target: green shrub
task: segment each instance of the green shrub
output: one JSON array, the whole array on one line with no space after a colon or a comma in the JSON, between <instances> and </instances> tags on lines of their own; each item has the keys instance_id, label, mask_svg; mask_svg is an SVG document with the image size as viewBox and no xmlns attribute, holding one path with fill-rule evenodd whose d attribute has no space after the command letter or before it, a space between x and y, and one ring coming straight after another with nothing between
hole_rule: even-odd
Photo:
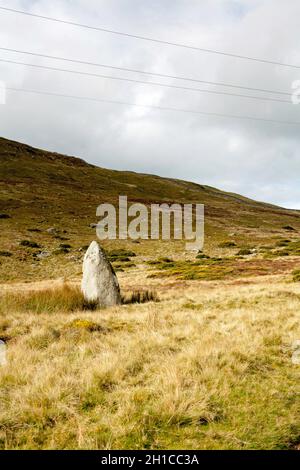
<instances>
[{"instance_id":1,"label":"green shrub","mask_svg":"<svg viewBox=\"0 0 300 470\"><path fill-rule=\"evenodd\" d=\"M282 257L286 257L290 255L291 254L287 251L275 251L274 254L275 256Z\"/></svg>"},{"instance_id":2,"label":"green shrub","mask_svg":"<svg viewBox=\"0 0 300 470\"><path fill-rule=\"evenodd\" d=\"M293 281L296 282L300 282L300 269L296 269L298 270L294 270L292 273L293 277Z\"/></svg>"},{"instance_id":3,"label":"green shrub","mask_svg":"<svg viewBox=\"0 0 300 470\"><path fill-rule=\"evenodd\" d=\"M207 259L211 258L209 256L202 253L199 253L196 257L196 259Z\"/></svg>"},{"instance_id":4,"label":"green shrub","mask_svg":"<svg viewBox=\"0 0 300 470\"><path fill-rule=\"evenodd\" d=\"M150 260L146 262L148 265L152 266L159 265L161 264L159 260Z\"/></svg>"},{"instance_id":5,"label":"green shrub","mask_svg":"<svg viewBox=\"0 0 300 470\"><path fill-rule=\"evenodd\" d=\"M0 251L0 257L11 257L12 255L12 253L7 251Z\"/></svg>"},{"instance_id":6,"label":"green shrub","mask_svg":"<svg viewBox=\"0 0 300 470\"><path fill-rule=\"evenodd\" d=\"M110 262L115 263L128 263L131 261L130 257L135 257L136 255L135 253L129 250L119 249L115 250L114 250L107 252L107 256Z\"/></svg>"},{"instance_id":7,"label":"green shrub","mask_svg":"<svg viewBox=\"0 0 300 470\"><path fill-rule=\"evenodd\" d=\"M130 262L120 263L122 264L117 263L115 264L114 262L113 266L115 270L119 270L119 272L123 272L125 268L132 268L136 266L134 263L129 261Z\"/></svg>"},{"instance_id":8,"label":"green shrub","mask_svg":"<svg viewBox=\"0 0 300 470\"><path fill-rule=\"evenodd\" d=\"M118 257L116 258L109 258L110 261L114 263L116 262L121 263L127 263L131 261L129 257Z\"/></svg>"},{"instance_id":9,"label":"green shrub","mask_svg":"<svg viewBox=\"0 0 300 470\"><path fill-rule=\"evenodd\" d=\"M112 250L108 252L107 251L107 256L110 258L129 257L136 257L136 255L133 251L121 249L115 249L117 250Z\"/></svg>"},{"instance_id":10,"label":"green shrub","mask_svg":"<svg viewBox=\"0 0 300 470\"><path fill-rule=\"evenodd\" d=\"M222 279L226 276L231 274L234 270L229 264L227 259L212 258L195 261L193 262L188 260L184 261L178 261L171 263L161 263L156 267L159 271L148 276L149 278L166 277L174 276L178 279L191 280L217 280Z\"/></svg>"},{"instance_id":11,"label":"green shrub","mask_svg":"<svg viewBox=\"0 0 300 470\"><path fill-rule=\"evenodd\" d=\"M237 254L239 256L245 256L253 254L251 253L253 252L249 249L245 248L242 249L241 248Z\"/></svg>"},{"instance_id":12,"label":"green shrub","mask_svg":"<svg viewBox=\"0 0 300 470\"><path fill-rule=\"evenodd\" d=\"M269 251L273 249L273 247L269 245L263 245L259 247L260 251L264 252L265 251Z\"/></svg>"},{"instance_id":13,"label":"green shrub","mask_svg":"<svg viewBox=\"0 0 300 470\"><path fill-rule=\"evenodd\" d=\"M39 244L35 242L27 240L23 240L20 242L20 246L24 247L33 248L41 248Z\"/></svg>"},{"instance_id":14,"label":"green shrub","mask_svg":"<svg viewBox=\"0 0 300 470\"><path fill-rule=\"evenodd\" d=\"M151 266L156 266L161 269L167 269L167 268L175 265L174 262L175 261L171 259L166 257L163 257L156 260L151 260L147 261L147 264Z\"/></svg>"},{"instance_id":15,"label":"green shrub","mask_svg":"<svg viewBox=\"0 0 300 470\"><path fill-rule=\"evenodd\" d=\"M221 242L223 243L219 244L219 248L232 248L237 246L235 242L231 241L224 241L226 242Z\"/></svg>"},{"instance_id":16,"label":"green shrub","mask_svg":"<svg viewBox=\"0 0 300 470\"><path fill-rule=\"evenodd\" d=\"M56 250L54 250L53 254L56 255L68 254L69 252L69 250L67 249L60 248Z\"/></svg>"},{"instance_id":17,"label":"green shrub","mask_svg":"<svg viewBox=\"0 0 300 470\"><path fill-rule=\"evenodd\" d=\"M288 246L291 241L292 240L279 240L278 243L277 241L275 246L280 247L284 247Z\"/></svg>"}]
</instances>

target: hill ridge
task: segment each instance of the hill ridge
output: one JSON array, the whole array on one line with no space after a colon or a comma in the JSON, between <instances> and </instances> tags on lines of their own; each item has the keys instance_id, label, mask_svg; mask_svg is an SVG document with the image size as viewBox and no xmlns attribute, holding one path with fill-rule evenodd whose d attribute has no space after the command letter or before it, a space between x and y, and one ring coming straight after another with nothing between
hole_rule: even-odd
<instances>
[{"instance_id":1,"label":"hill ridge","mask_svg":"<svg viewBox=\"0 0 300 470\"><path fill-rule=\"evenodd\" d=\"M83 158L49 151L37 148L28 144L0 137L0 154L2 162L6 159L15 158L19 159L24 158L31 158L36 159L43 158L55 164L60 163L75 167L92 168L98 171L115 173L115 175L120 176L124 175L149 179L153 179L168 182L173 185L178 184L181 189L184 185L190 189L188 190L205 191L212 193L218 198L224 199L228 198L244 204L267 207L271 209L286 211L293 213L300 214L298 210L284 208L270 203L266 203L262 201L255 200L240 194L226 191L207 185L191 181L183 180L176 178L172 178L154 174L140 173L134 171L124 170L118 170L105 168L86 162Z\"/></svg>"}]
</instances>

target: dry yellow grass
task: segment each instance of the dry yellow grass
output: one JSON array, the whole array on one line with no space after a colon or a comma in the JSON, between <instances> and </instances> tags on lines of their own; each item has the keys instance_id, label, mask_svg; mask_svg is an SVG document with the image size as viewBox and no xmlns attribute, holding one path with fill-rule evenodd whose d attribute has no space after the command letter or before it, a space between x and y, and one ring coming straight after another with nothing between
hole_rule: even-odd
<instances>
[{"instance_id":1,"label":"dry yellow grass","mask_svg":"<svg viewBox=\"0 0 300 470\"><path fill-rule=\"evenodd\" d=\"M141 271L121 277L122 290L129 291L138 284L158 291L161 302L129 305L93 312L77 310L69 313L67 308L40 311L13 307L8 301L11 296L18 297L11 286L1 298L0 335L8 343L7 366L0 367L0 447L6 449L234 449L280 449L296 447L300 441L300 366L292 363L292 343L300 338L299 314L300 302L300 285L277 277L254 279L239 284L234 282L195 282L146 279Z\"/></svg>"}]
</instances>

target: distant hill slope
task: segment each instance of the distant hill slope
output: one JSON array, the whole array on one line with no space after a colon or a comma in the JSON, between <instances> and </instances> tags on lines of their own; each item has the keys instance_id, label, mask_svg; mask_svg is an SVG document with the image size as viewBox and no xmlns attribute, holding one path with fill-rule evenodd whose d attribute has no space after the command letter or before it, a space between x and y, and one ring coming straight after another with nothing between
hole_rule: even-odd
<instances>
[{"instance_id":1,"label":"distant hill slope","mask_svg":"<svg viewBox=\"0 0 300 470\"><path fill-rule=\"evenodd\" d=\"M117 203L119 195L127 195L130 201L138 201L146 203L156 202L205 203L206 225L206 244L208 248L215 246L226 240L233 240L238 245L267 243L275 237L287 237L287 231L285 227L290 226L295 229L293 233L298 234L300 227L300 213L255 201L242 196L226 192L207 186L179 180L130 172L105 169L91 165L80 159L36 149L27 145L0 138L0 213L10 215L9 219L1 219L0 250L12 249L23 239L27 239L35 231L35 239L47 247L46 229L53 226L61 230L66 230L75 244L87 243L95 237L95 232L88 226L96 221L96 209L99 204L105 202Z\"/></svg>"},{"instance_id":2,"label":"distant hill slope","mask_svg":"<svg viewBox=\"0 0 300 470\"><path fill-rule=\"evenodd\" d=\"M51 216L47 210L55 210L63 204L65 215L74 215L74 211L79 216L87 215L81 211L93 204L89 213L94 219L95 207L102 202L116 201L119 195L127 195L130 200L148 203L155 202L197 202L206 204L206 214L209 219L217 222L221 220L224 225L245 225L244 218L250 216L249 227L253 226L255 219L261 228L269 226L273 228L289 222L300 225L300 212L284 209L268 204L258 202L242 196L226 192L207 186L179 180L131 172L108 170L91 165L78 158L48 152L31 147L27 145L0 138L0 179L1 189L0 210L17 212L21 209L35 213L44 213Z\"/></svg>"}]
</instances>

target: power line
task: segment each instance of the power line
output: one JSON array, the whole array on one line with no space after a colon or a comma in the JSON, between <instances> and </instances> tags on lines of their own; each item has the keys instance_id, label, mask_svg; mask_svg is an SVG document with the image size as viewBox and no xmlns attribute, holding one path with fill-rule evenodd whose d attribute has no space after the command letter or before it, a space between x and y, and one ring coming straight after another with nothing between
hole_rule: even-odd
<instances>
[{"instance_id":1,"label":"power line","mask_svg":"<svg viewBox=\"0 0 300 470\"><path fill-rule=\"evenodd\" d=\"M210 85L228 87L238 89L243 89L249 91L255 91L273 94L283 95L287 96L291 96L290 93L260 88L249 87L240 85L230 84L225 83L221 82L207 81L188 77L181 76L171 75L140 70L103 64L67 58L59 56L55 56L32 52L9 48L0 47L0 50L10 52L23 54L32 56L45 58L53 60L57 60L84 65L93 66L136 73L164 78L186 81L197 83L208 84Z\"/></svg>"},{"instance_id":2,"label":"power line","mask_svg":"<svg viewBox=\"0 0 300 470\"><path fill-rule=\"evenodd\" d=\"M242 55L211 49L197 47L191 45L162 40L150 37L127 33L115 30L83 24L51 17L31 13L6 7L0 7L1 10L14 13L20 14L45 20L69 25L83 28L117 35L160 44L177 47L213 54L256 62L267 64L280 66L297 69L300 69L300 66L296 65L272 60Z\"/></svg>"},{"instance_id":3,"label":"power line","mask_svg":"<svg viewBox=\"0 0 300 470\"><path fill-rule=\"evenodd\" d=\"M300 122L294 121L284 121L248 116L236 115L221 113L207 112L195 110L160 106L139 104L122 101L94 98L72 95L26 89L22 89L10 87L0 87L0 89L9 91L18 92L41 95L64 98L73 99L84 101L103 103L123 105L156 110L163 111L177 112L190 114L207 116L214 117L222 117L240 120L244 120L264 122L287 125L300 126Z\"/></svg>"},{"instance_id":4,"label":"power line","mask_svg":"<svg viewBox=\"0 0 300 470\"><path fill-rule=\"evenodd\" d=\"M27 66L40 69L67 73L99 78L113 80L122 81L139 84L163 87L167 88L198 92L217 95L222 95L247 99L252 99L261 101L276 102L283 103L292 104L292 101L273 98L254 96L225 92L213 90L208 90L196 88L180 86L176 85L153 82L127 78L85 72L58 68L56 67L45 66L36 64L32 64L8 60L9 59L1 59L0 57L0 62L2 62L16 65Z\"/></svg>"}]
</instances>

